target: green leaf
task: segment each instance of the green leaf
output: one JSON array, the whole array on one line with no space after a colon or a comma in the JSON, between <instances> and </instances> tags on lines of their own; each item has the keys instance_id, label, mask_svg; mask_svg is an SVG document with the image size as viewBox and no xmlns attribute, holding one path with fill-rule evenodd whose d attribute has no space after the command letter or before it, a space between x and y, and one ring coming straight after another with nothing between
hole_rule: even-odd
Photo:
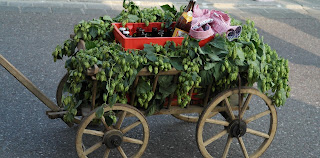
<instances>
[{"instance_id":1,"label":"green leaf","mask_svg":"<svg viewBox=\"0 0 320 158\"><path fill-rule=\"evenodd\" d=\"M133 59L131 55L125 55L125 58L126 62L130 63L133 62L134 59Z\"/></svg>"},{"instance_id":2,"label":"green leaf","mask_svg":"<svg viewBox=\"0 0 320 158\"><path fill-rule=\"evenodd\" d=\"M111 102L109 102L109 106L112 107L116 102L117 98L117 94L113 94Z\"/></svg>"},{"instance_id":3,"label":"green leaf","mask_svg":"<svg viewBox=\"0 0 320 158\"><path fill-rule=\"evenodd\" d=\"M201 56L197 57L198 58L194 59L194 62L199 63L201 65L203 65L202 61L200 57Z\"/></svg>"},{"instance_id":4,"label":"green leaf","mask_svg":"<svg viewBox=\"0 0 320 158\"><path fill-rule=\"evenodd\" d=\"M70 54L74 54L75 53L75 49L77 46L77 42L75 41L71 41L70 43L71 47L71 51L72 53Z\"/></svg>"},{"instance_id":5,"label":"green leaf","mask_svg":"<svg viewBox=\"0 0 320 158\"><path fill-rule=\"evenodd\" d=\"M169 20L166 20L165 24L165 28L169 28L172 24L173 23L171 19L167 19Z\"/></svg>"},{"instance_id":6,"label":"green leaf","mask_svg":"<svg viewBox=\"0 0 320 158\"><path fill-rule=\"evenodd\" d=\"M199 47L199 41L195 40L197 39L193 39L189 41L189 46L193 47L191 48Z\"/></svg>"},{"instance_id":7,"label":"green leaf","mask_svg":"<svg viewBox=\"0 0 320 158\"><path fill-rule=\"evenodd\" d=\"M260 72L260 62L259 64L258 60L253 61L249 60L250 61L247 61L249 65L252 64L255 70Z\"/></svg>"},{"instance_id":8,"label":"green leaf","mask_svg":"<svg viewBox=\"0 0 320 158\"><path fill-rule=\"evenodd\" d=\"M145 55L147 56L145 57L151 61L155 62L157 59L157 58L154 53L148 53Z\"/></svg>"},{"instance_id":9,"label":"green leaf","mask_svg":"<svg viewBox=\"0 0 320 158\"><path fill-rule=\"evenodd\" d=\"M216 62L214 61L219 61L223 60L219 58L216 54L212 53L208 54L208 55L211 60L211 61Z\"/></svg>"},{"instance_id":10,"label":"green leaf","mask_svg":"<svg viewBox=\"0 0 320 158\"><path fill-rule=\"evenodd\" d=\"M208 70L213 68L213 66L214 68L217 63L213 63L207 62L204 67L204 70Z\"/></svg>"},{"instance_id":11,"label":"green leaf","mask_svg":"<svg viewBox=\"0 0 320 158\"><path fill-rule=\"evenodd\" d=\"M72 62L71 63L71 58L70 58L66 60L65 65L66 68L71 66ZM72 74L69 74L69 76L72 76Z\"/></svg>"},{"instance_id":12,"label":"green leaf","mask_svg":"<svg viewBox=\"0 0 320 158\"><path fill-rule=\"evenodd\" d=\"M81 105L82 101L83 100L79 100L75 107L74 106L75 109L79 107Z\"/></svg>"},{"instance_id":13,"label":"green leaf","mask_svg":"<svg viewBox=\"0 0 320 158\"><path fill-rule=\"evenodd\" d=\"M212 71L208 70L201 70L199 73L199 74L201 78L201 84L202 86L206 86L213 82L212 75Z\"/></svg>"},{"instance_id":14,"label":"green leaf","mask_svg":"<svg viewBox=\"0 0 320 158\"><path fill-rule=\"evenodd\" d=\"M95 19L89 22L92 24L99 25L100 25L102 21L100 20Z\"/></svg>"},{"instance_id":15,"label":"green leaf","mask_svg":"<svg viewBox=\"0 0 320 158\"><path fill-rule=\"evenodd\" d=\"M237 47L236 52L241 62L242 60L242 63L245 59L245 56L243 51L239 48L238 49Z\"/></svg>"},{"instance_id":16,"label":"green leaf","mask_svg":"<svg viewBox=\"0 0 320 158\"><path fill-rule=\"evenodd\" d=\"M156 102L156 100L153 100L151 106L150 104L147 110L146 109L147 113L147 116L153 115L158 109L158 105L159 106Z\"/></svg>"},{"instance_id":17,"label":"green leaf","mask_svg":"<svg viewBox=\"0 0 320 158\"><path fill-rule=\"evenodd\" d=\"M191 59L195 58L195 52L193 50L189 50L188 52L190 57L191 57Z\"/></svg>"},{"instance_id":18,"label":"green leaf","mask_svg":"<svg viewBox=\"0 0 320 158\"><path fill-rule=\"evenodd\" d=\"M171 65L176 69L181 71L185 69L183 67L182 64L182 59L180 58L171 58L170 61Z\"/></svg>"},{"instance_id":19,"label":"green leaf","mask_svg":"<svg viewBox=\"0 0 320 158\"><path fill-rule=\"evenodd\" d=\"M196 72L192 72L191 76L192 74L192 79L193 81L197 81L197 77L199 77L199 76Z\"/></svg>"},{"instance_id":20,"label":"green leaf","mask_svg":"<svg viewBox=\"0 0 320 158\"><path fill-rule=\"evenodd\" d=\"M172 7L167 4L163 5L161 7L164 12L166 11L170 11L171 12L175 15L177 11L174 6Z\"/></svg>"},{"instance_id":21,"label":"green leaf","mask_svg":"<svg viewBox=\"0 0 320 158\"><path fill-rule=\"evenodd\" d=\"M286 92L282 87L282 90L281 88L279 92L281 93L281 98L284 105L286 101Z\"/></svg>"},{"instance_id":22,"label":"green leaf","mask_svg":"<svg viewBox=\"0 0 320 158\"><path fill-rule=\"evenodd\" d=\"M133 23L138 21L139 19L140 18L136 15L130 14L128 16L129 22Z\"/></svg>"},{"instance_id":23,"label":"green leaf","mask_svg":"<svg viewBox=\"0 0 320 158\"><path fill-rule=\"evenodd\" d=\"M85 44L86 50L88 50L96 47L96 43L92 41L86 41Z\"/></svg>"},{"instance_id":24,"label":"green leaf","mask_svg":"<svg viewBox=\"0 0 320 158\"><path fill-rule=\"evenodd\" d=\"M150 85L149 86L147 82L141 79L142 80L139 80L136 90L136 93L139 94L144 94L150 91L151 91L152 87Z\"/></svg>"},{"instance_id":25,"label":"green leaf","mask_svg":"<svg viewBox=\"0 0 320 158\"><path fill-rule=\"evenodd\" d=\"M162 99L166 98L167 97L171 94L174 93L177 87L177 84L171 84L171 85L167 87L163 87L161 86L159 87L159 91L162 95Z\"/></svg>"},{"instance_id":26,"label":"green leaf","mask_svg":"<svg viewBox=\"0 0 320 158\"><path fill-rule=\"evenodd\" d=\"M210 51L210 46L208 45L203 46L202 48L198 49L199 54L203 55L208 53L205 52L209 51ZM206 51L206 50L207 50L208 51Z\"/></svg>"},{"instance_id":27,"label":"green leaf","mask_svg":"<svg viewBox=\"0 0 320 158\"><path fill-rule=\"evenodd\" d=\"M138 72L137 69L134 69L133 71L133 75L130 76L129 80L127 85L124 86L131 86L135 79Z\"/></svg>"},{"instance_id":28,"label":"green leaf","mask_svg":"<svg viewBox=\"0 0 320 158\"><path fill-rule=\"evenodd\" d=\"M171 75L162 75L164 76L159 76L158 81L160 87L166 87L170 86L173 80L173 76Z\"/></svg>"},{"instance_id":29,"label":"green leaf","mask_svg":"<svg viewBox=\"0 0 320 158\"><path fill-rule=\"evenodd\" d=\"M101 67L102 66L102 62L103 61L99 60L97 61L97 65Z\"/></svg>"},{"instance_id":30,"label":"green leaf","mask_svg":"<svg viewBox=\"0 0 320 158\"><path fill-rule=\"evenodd\" d=\"M258 90L261 92L262 92L262 80L260 78L257 83Z\"/></svg>"},{"instance_id":31,"label":"green leaf","mask_svg":"<svg viewBox=\"0 0 320 158\"><path fill-rule=\"evenodd\" d=\"M226 39L223 37L221 36L217 36L219 37L215 37L211 42L208 43L211 45L222 50L226 50L226 46L227 48L226 43Z\"/></svg>"},{"instance_id":32,"label":"green leaf","mask_svg":"<svg viewBox=\"0 0 320 158\"><path fill-rule=\"evenodd\" d=\"M151 61L155 62L157 59L157 58L154 53L155 53L155 49L152 45L148 44L144 44L144 47L143 52L144 50L147 54L146 53L146 58L150 60Z\"/></svg>"},{"instance_id":33,"label":"green leaf","mask_svg":"<svg viewBox=\"0 0 320 158\"><path fill-rule=\"evenodd\" d=\"M98 32L98 28L96 27L90 27L89 30L89 34L93 37L91 38L95 38L97 36Z\"/></svg>"},{"instance_id":34,"label":"green leaf","mask_svg":"<svg viewBox=\"0 0 320 158\"><path fill-rule=\"evenodd\" d=\"M222 65L221 61L220 63L217 63L214 68L214 72L213 75L215 80L218 81L222 75L222 72L220 70Z\"/></svg>"},{"instance_id":35,"label":"green leaf","mask_svg":"<svg viewBox=\"0 0 320 158\"><path fill-rule=\"evenodd\" d=\"M103 15L103 20L113 22L112 18L110 16L106 15L104 17Z\"/></svg>"},{"instance_id":36,"label":"green leaf","mask_svg":"<svg viewBox=\"0 0 320 158\"><path fill-rule=\"evenodd\" d=\"M83 33L80 29L79 31L78 29L77 36L79 39L82 38L83 38Z\"/></svg>"},{"instance_id":37,"label":"green leaf","mask_svg":"<svg viewBox=\"0 0 320 158\"><path fill-rule=\"evenodd\" d=\"M103 116L104 112L104 106L106 104L104 104L100 106L99 106L96 111L95 114L96 112L96 117L99 118L101 118Z\"/></svg>"},{"instance_id":38,"label":"green leaf","mask_svg":"<svg viewBox=\"0 0 320 158\"><path fill-rule=\"evenodd\" d=\"M105 120L107 125L110 126L113 124L113 120L110 115L106 115L108 116L105 116Z\"/></svg>"},{"instance_id":39,"label":"green leaf","mask_svg":"<svg viewBox=\"0 0 320 158\"><path fill-rule=\"evenodd\" d=\"M239 59L235 59L235 64L239 66L245 66L245 65L244 61L242 61Z\"/></svg>"}]
</instances>

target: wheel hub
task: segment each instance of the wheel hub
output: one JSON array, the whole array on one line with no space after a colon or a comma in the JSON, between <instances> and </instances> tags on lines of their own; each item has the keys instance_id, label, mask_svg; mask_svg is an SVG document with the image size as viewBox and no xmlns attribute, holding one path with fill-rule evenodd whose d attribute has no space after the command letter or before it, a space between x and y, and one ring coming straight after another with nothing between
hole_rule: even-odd
<instances>
[{"instance_id":1,"label":"wheel hub","mask_svg":"<svg viewBox=\"0 0 320 158\"><path fill-rule=\"evenodd\" d=\"M235 120L233 120L228 127L228 131L232 137L242 137L246 132L247 126L245 122L241 120L237 119Z\"/></svg>"},{"instance_id":2,"label":"wheel hub","mask_svg":"<svg viewBox=\"0 0 320 158\"><path fill-rule=\"evenodd\" d=\"M107 148L111 149L116 148L120 146L123 140L123 133L121 131L113 129L113 130L108 131L104 134L103 141L103 145L104 143L107 147Z\"/></svg>"}]
</instances>

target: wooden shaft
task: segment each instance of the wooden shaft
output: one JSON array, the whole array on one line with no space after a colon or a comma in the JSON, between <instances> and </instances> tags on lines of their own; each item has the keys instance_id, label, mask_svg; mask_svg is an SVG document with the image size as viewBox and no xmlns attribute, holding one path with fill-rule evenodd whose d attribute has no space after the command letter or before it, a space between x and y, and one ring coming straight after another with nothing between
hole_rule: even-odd
<instances>
[{"instance_id":1,"label":"wooden shaft","mask_svg":"<svg viewBox=\"0 0 320 158\"><path fill-rule=\"evenodd\" d=\"M156 88L159 76L160 75L156 75L155 79L154 79L152 91L155 93Z\"/></svg>"},{"instance_id":2,"label":"wooden shaft","mask_svg":"<svg viewBox=\"0 0 320 158\"><path fill-rule=\"evenodd\" d=\"M135 79L133 87L133 91L130 100L131 98L131 105L134 106L135 97L136 93L136 88L138 84L139 78L139 77L138 75Z\"/></svg>"},{"instance_id":3,"label":"wooden shaft","mask_svg":"<svg viewBox=\"0 0 320 158\"><path fill-rule=\"evenodd\" d=\"M210 84L207 89L206 94L206 96L203 104L205 107L208 103L209 98L211 90L213 83L210 83Z\"/></svg>"},{"instance_id":4,"label":"wooden shaft","mask_svg":"<svg viewBox=\"0 0 320 158\"><path fill-rule=\"evenodd\" d=\"M8 61L0 54L0 64L23 85L31 92L41 101L49 108L53 111L60 111L60 107L58 106L54 103L46 96L28 79L18 70Z\"/></svg>"}]
</instances>

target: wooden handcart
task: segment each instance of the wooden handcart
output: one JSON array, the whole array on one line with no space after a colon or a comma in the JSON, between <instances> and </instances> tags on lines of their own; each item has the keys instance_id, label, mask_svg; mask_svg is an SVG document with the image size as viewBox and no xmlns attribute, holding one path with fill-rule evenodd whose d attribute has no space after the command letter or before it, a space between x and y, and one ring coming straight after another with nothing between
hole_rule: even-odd
<instances>
[{"instance_id":1,"label":"wooden handcart","mask_svg":"<svg viewBox=\"0 0 320 158\"><path fill-rule=\"evenodd\" d=\"M239 85L239 87L227 90L218 94L211 94L211 86L206 87L206 94L200 105L193 105L191 101L186 108L181 108L177 106L172 106L173 94L169 97L167 102L163 109L153 115L160 115L169 114L179 119L184 121L197 123L196 134L196 141L199 149L204 157L227 157L231 150L238 150L242 153L244 157L259 157L264 153L271 143L275 135L277 126L277 115L276 110L270 99L264 94L252 87L247 87ZM135 94L131 94L131 99L129 104L121 104L117 103L112 107L104 107L105 114L112 111L117 117L117 122L109 127L107 124L104 116L97 120L102 124L97 126L96 109L89 109L89 112L84 112L87 110L82 108L81 115L75 119L74 123L79 123L78 130L76 137L76 149L79 157L141 157L146 149L149 139L150 133L145 111L132 106L135 98ZM0 54L0 64L7 70L50 109L46 114L51 118L62 118L65 113L61 100L63 95L63 87L67 81L68 75L66 74L60 82L57 91L57 104L54 103L46 96ZM164 75L170 75L174 76L176 82L180 72L174 69L164 72L160 72L154 76L153 87L153 92L155 92L157 85L159 76ZM140 77L153 75L144 68L137 75L132 88L137 86ZM248 135L255 136L252 142L247 143L244 138ZM88 74L93 76L98 72L94 67ZM94 104L96 87L94 86L92 90ZM221 146L223 150L217 151L216 146ZM231 143L234 138L239 143ZM81 44L77 48L85 48ZM192 88L189 94L193 93L194 88ZM257 144L253 148L251 144ZM225 137L226 141L221 140ZM255 122L253 126L250 125Z\"/></svg>"}]
</instances>

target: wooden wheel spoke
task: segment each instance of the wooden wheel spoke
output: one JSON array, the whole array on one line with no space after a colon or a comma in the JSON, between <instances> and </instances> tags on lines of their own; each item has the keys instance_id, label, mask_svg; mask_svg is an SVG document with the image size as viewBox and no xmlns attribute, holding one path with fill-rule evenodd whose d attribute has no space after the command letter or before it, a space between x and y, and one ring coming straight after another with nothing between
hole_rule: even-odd
<instances>
[{"instance_id":1,"label":"wooden wheel spoke","mask_svg":"<svg viewBox=\"0 0 320 158\"><path fill-rule=\"evenodd\" d=\"M242 137L239 137L238 140L241 147L241 149L245 157L245 158L249 158L249 156L247 152L246 148L243 141Z\"/></svg>"},{"instance_id":2,"label":"wooden wheel spoke","mask_svg":"<svg viewBox=\"0 0 320 158\"><path fill-rule=\"evenodd\" d=\"M102 146L102 142L103 141L99 142L89 148L85 150L83 154L86 155L90 154L91 153Z\"/></svg>"},{"instance_id":3,"label":"wooden wheel spoke","mask_svg":"<svg viewBox=\"0 0 320 158\"><path fill-rule=\"evenodd\" d=\"M103 157L106 158L108 158L111 150L107 148L105 152Z\"/></svg>"},{"instance_id":4,"label":"wooden wheel spoke","mask_svg":"<svg viewBox=\"0 0 320 158\"><path fill-rule=\"evenodd\" d=\"M225 100L225 103L227 104L225 104L227 108L227 112L233 121L235 118L235 116L234 116L232 108L228 99L227 97Z\"/></svg>"},{"instance_id":5,"label":"wooden wheel spoke","mask_svg":"<svg viewBox=\"0 0 320 158\"><path fill-rule=\"evenodd\" d=\"M226 134L227 134L227 130L224 130L222 131L216 135L204 142L204 146L206 146L210 144L214 141L220 138Z\"/></svg>"},{"instance_id":6,"label":"wooden wheel spoke","mask_svg":"<svg viewBox=\"0 0 320 158\"><path fill-rule=\"evenodd\" d=\"M105 120L105 117L103 116L102 115L101 120L103 124L107 130L111 130L113 128L109 126L108 126Z\"/></svg>"},{"instance_id":7,"label":"wooden wheel spoke","mask_svg":"<svg viewBox=\"0 0 320 158\"><path fill-rule=\"evenodd\" d=\"M120 129L122 123L125 118L125 117L127 113L126 111L123 111L121 115L120 116L120 117L115 126L115 129Z\"/></svg>"},{"instance_id":8,"label":"wooden wheel spoke","mask_svg":"<svg viewBox=\"0 0 320 158\"><path fill-rule=\"evenodd\" d=\"M210 119L206 119L206 122L209 123L220 125L225 126L229 126L229 122L220 120Z\"/></svg>"},{"instance_id":9,"label":"wooden wheel spoke","mask_svg":"<svg viewBox=\"0 0 320 158\"><path fill-rule=\"evenodd\" d=\"M117 147L118 150L123 158L127 158L127 157L122 148L121 147L120 145L119 147Z\"/></svg>"},{"instance_id":10,"label":"wooden wheel spoke","mask_svg":"<svg viewBox=\"0 0 320 158\"><path fill-rule=\"evenodd\" d=\"M262 112L247 119L245 121L247 124L262 117L267 115L271 113L271 111L269 110L265 110L267 111Z\"/></svg>"},{"instance_id":11,"label":"wooden wheel spoke","mask_svg":"<svg viewBox=\"0 0 320 158\"><path fill-rule=\"evenodd\" d=\"M248 128L247 127L247 131L245 132L247 132L254 135L266 138L270 138L270 136L268 134L258 131Z\"/></svg>"},{"instance_id":12,"label":"wooden wheel spoke","mask_svg":"<svg viewBox=\"0 0 320 158\"><path fill-rule=\"evenodd\" d=\"M229 135L227 141L226 145L224 149L224 152L222 157L225 158L227 157L230 147L231 143L232 143L232 139L231 135Z\"/></svg>"},{"instance_id":13,"label":"wooden wheel spoke","mask_svg":"<svg viewBox=\"0 0 320 158\"><path fill-rule=\"evenodd\" d=\"M246 99L246 100L243 106L239 115L240 117L241 120L244 114L246 109L247 109L252 97L252 96L251 92Z\"/></svg>"},{"instance_id":14,"label":"wooden wheel spoke","mask_svg":"<svg viewBox=\"0 0 320 158\"><path fill-rule=\"evenodd\" d=\"M126 137L124 135L123 140L123 142L125 142L137 144L143 144L143 141L137 139Z\"/></svg>"},{"instance_id":15,"label":"wooden wheel spoke","mask_svg":"<svg viewBox=\"0 0 320 158\"><path fill-rule=\"evenodd\" d=\"M137 120L139 121L137 121L134 123L126 127L121 129L121 131L124 135L126 133L137 126L141 124L141 121Z\"/></svg>"},{"instance_id":16,"label":"wooden wheel spoke","mask_svg":"<svg viewBox=\"0 0 320 158\"><path fill-rule=\"evenodd\" d=\"M212 112L210 113L208 118L210 118L214 116L220 112Z\"/></svg>"},{"instance_id":17,"label":"wooden wheel spoke","mask_svg":"<svg viewBox=\"0 0 320 158\"><path fill-rule=\"evenodd\" d=\"M104 133L101 131L92 130L88 129L84 129L83 133L97 136L102 137L104 136Z\"/></svg>"}]
</instances>

